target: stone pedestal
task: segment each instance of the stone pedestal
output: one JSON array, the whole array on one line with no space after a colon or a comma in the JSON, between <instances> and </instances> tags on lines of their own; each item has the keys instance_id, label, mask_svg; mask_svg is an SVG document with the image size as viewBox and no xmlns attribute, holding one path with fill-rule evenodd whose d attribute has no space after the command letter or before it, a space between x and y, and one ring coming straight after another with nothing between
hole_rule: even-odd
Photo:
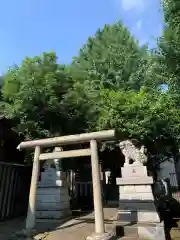
<instances>
[{"instance_id":1,"label":"stone pedestal","mask_svg":"<svg viewBox=\"0 0 180 240\"><path fill-rule=\"evenodd\" d=\"M86 240L111 240L115 239L115 233L113 232L110 232L106 233L101 233L103 234L99 233L100 234L96 233L92 233L92 235L87 237Z\"/></svg>"},{"instance_id":2,"label":"stone pedestal","mask_svg":"<svg viewBox=\"0 0 180 240\"><path fill-rule=\"evenodd\" d=\"M42 222L55 221L62 222L66 219L71 215L68 188L68 184L66 180L66 173L61 170L56 168L53 161L50 161L50 160L45 163L44 168L44 172L41 173L41 178L37 186L36 209L36 222Z\"/></svg>"},{"instance_id":3,"label":"stone pedestal","mask_svg":"<svg viewBox=\"0 0 180 240\"><path fill-rule=\"evenodd\" d=\"M154 199L151 186L153 182L153 178L147 175L147 169L145 166L133 164L134 165L129 165L122 168L122 178L117 178L116 181L117 185L119 185L119 203L118 220L123 222L140 223L159 223L160 219L158 214L154 203Z\"/></svg>"}]
</instances>

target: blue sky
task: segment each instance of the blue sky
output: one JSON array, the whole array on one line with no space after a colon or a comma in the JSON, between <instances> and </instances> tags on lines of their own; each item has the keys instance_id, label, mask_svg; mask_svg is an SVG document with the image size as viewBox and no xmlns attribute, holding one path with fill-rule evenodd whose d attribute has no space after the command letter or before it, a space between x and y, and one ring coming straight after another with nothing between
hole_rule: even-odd
<instances>
[{"instance_id":1,"label":"blue sky","mask_svg":"<svg viewBox=\"0 0 180 240\"><path fill-rule=\"evenodd\" d=\"M39 55L44 51L56 51L60 61L66 63L70 62L72 57L77 55L79 49L86 41L89 35L94 35L97 29L105 24L111 24L118 20L122 19L123 23L128 27L141 44L148 43L152 46L154 45L154 38L160 35L162 30L162 17L160 11L160 0L74 0L7 0L1 2L0 27L1 34L0 43L0 73L4 72L10 66L14 64L20 64L25 56L30 56Z\"/></svg>"}]
</instances>

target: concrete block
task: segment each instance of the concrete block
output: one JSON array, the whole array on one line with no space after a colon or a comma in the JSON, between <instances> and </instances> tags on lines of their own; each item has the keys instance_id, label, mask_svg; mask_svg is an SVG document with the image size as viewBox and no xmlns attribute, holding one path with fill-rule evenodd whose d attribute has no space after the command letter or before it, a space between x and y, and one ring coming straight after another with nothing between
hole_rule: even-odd
<instances>
[{"instance_id":1,"label":"concrete block","mask_svg":"<svg viewBox=\"0 0 180 240\"><path fill-rule=\"evenodd\" d=\"M132 193L136 193L135 186L136 185L129 185L125 186L119 186L119 190L120 194Z\"/></svg>"},{"instance_id":2,"label":"concrete block","mask_svg":"<svg viewBox=\"0 0 180 240\"><path fill-rule=\"evenodd\" d=\"M155 205L153 201L152 202L148 201L128 201L120 200L119 203L119 210L123 210L140 211L147 211L152 212L156 211L156 209Z\"/></svg>"},{"instance_id":3,"label":"concrete block","mask_svg":"<svg viewBox=\"0 0 180 240\"><path fill-rule=\"evenodd\" d=\"M68 188L62 187L50 187L48 188L37 188L37 195L57 195L55 194L60 195L66 195L70 194L68 192Z\"/></svg>"},{"instance_id":4,"label":"concrete block","mask_svg":"<svg viewBox=\"0 0 180 240\"><path fill-rule=\"evenodd\" d=\"M45 180L46 178L48 179L61 180L65 180L66 178L66 172L61 171L57 171L53 169L50 168L46 171L41 173L41 181Z\"/></svg>"},{"instance_id":5,"label":"concrete block","mask_svg":"<svg viewBox=\"0 0 180 240\"><path fill-rule=\"evenodd\" d=\"M46 188L53 187L57 187L55 186L60 187L68 187L69 183L68 184L66 180L55 180L55 181L51 179L48 180L44 181L39 181L37 185L37 187L48 187Z\"/></svg>"},{"instance_id":6,"label":"concrete block","mask_svg":"<svg viewBox=\"0 0 180 240\"><path fill-rule=\"evenodd\" d=\"M119 186L119 193L123 193L121 194L128 193L152 193L152 190L151 185L127 185L125 186Z\"/></svg>"},{"instance_id":7,"label":"concrete block","mask_svg":"<svg viewBox=\"0 0 180 240\"><path fill-rule=\"evenodd\" d=\"M37 202L36 207L36 209L40 211L43 210L51 210L49 211L61 210L70 208L70 204L68 200L67 202Z\"/></svg>"},{"instance_id":8,"label":"concrete block","mask_svg":"<svg viewBox=\"0 0 180 240\"><path fill-rule=\"evenodd\" d=\"M121 168L121 172L122 178L137 177L147 176L147 168L145 166L133 165L128 165L130 166L126 166Z\"/></svg>"},{"instance_id":9,"label":"concrete block","mask_svg":"<svg viewBox=\"0 0 180 240\"><path fill-rule=\"evenodd\" d=\"M151 185L139 185L135 186L135 191L138 193L151 193L152 192L152 188Z\"/></svg>"},{"instance_id":10,"label":"concrete block","mask_svg":"<svg viewBox=\"0 0 180 240\"><path fill-rule=\"evenodd\" d=\"M139 223L143 222L156 223L160 223L160 219L158 213L156 211L152 212L146 211L148 212L142 211L138 211L138 222L141 222Z\"/></svg>"},{"instance_id":11,"label":"concrete block","mask_svg":"<svg viewBox=\"0 0 180 240\"><path fill-rule=\"evenodd\" d=\"M160 219L159 216L156 211L152 212L144 211L138 211L124 210L120 210L118 211L117 220L120 221L124 222L139 223L160 223Z\"/></svg>"},{"instance_id":12,"label":"concrete block","mask_svg":"<svg viewBox=\"0 0 180 240\"><path fill-rule=\"evenodd\" d=\"M121 194L120 192L120 200L125 200L123 199L132 200L152 200L153 202L154 198L154 197L152 193L142 193L144 194L140 193L136 193L126 194Z\"/></svg>"},{"instance_id":13,"label":"concrete block","mask_svg":"<svg viewBox=\"0 0 180 240\"><path fill-rule=\"evenodd\" d=\"M69 201L69 197L68 195L64 195L56 194L52 195L46 194L47 195L43 194L45 195L37 195L36 197L36 201L40 203L41 202L58 202L56 203L60 202L58 203L62 202L66 202Z\"/></svg>"},{"instance_id":14,"label":"concrete block","mask_svg":"<svg viewBox=\"0 0 180 240\"><path fill-rule=\"evenodd\" d=\"M151 177L146 176L144 177L136 177L132 178L134 177L129 178L131 177L127 178L116 178L116 184L119 185L124 185L122 186L129 185L148 185L153 184L153 178Z\"/></svg>"},{"instance_id":15,"label":"concrete block","mask_svg":"<svg viewBox=\"0 0 180 240\"><path fill-rule=\"evenodd\" d=\"M52 211L36 211L36 218L41 219L60 219L68 216L71 215L71 211L68 209L64 209L62 210L56 211L58 210Z\"/></svg>"},{"instance_id":16,"label":"concrete block","mask_svg":"<svg viewBox=\"0 0 180 240\"><path fill-rule=\"evenodd\" d=\"M67 216L60 219L47 219L43 218L45 219L36 218L36 223L39 225L43 224L44 227L44 224L48 224L48 228L47 226L48 229L50 225L51 227L51 224L56 226L64 223L72 218L71 214L70 216Z\"/></svg>"}]
</instances>

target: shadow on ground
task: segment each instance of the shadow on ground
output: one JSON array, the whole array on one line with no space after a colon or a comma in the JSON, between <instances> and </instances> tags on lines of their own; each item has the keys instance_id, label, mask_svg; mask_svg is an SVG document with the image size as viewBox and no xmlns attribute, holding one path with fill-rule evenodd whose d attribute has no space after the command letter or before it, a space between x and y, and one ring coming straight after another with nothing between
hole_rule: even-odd
<instances>
[{"instance_id":1,"label":"shadow on ground","mask_svg":"<svg viewBox=\"0 0 180 240\"><path fill-rule=\"evenodd\" d=\"M27 232L25 229L25 223L26 219L25 218L15 219L10 221L4 222L0 225L0 239L7 240L16 240L25 239L26 236L30 237L30 239L35 239L37 238L33 238L38 235L38 240L45 238L48 234L50 232L57 231L59 228L60 230L63 225L62 230L64 228L70 227L74 225L77 225L83 222L82 220L70 225L64 226L64 224L72 220L76 220L76 218L79 218L85 216L91 212L87 211L73 211L72 216L65 220L60 222L60 221L44 223L37 223L36 226L35 230L30 231L32 232Z\"/></svg>"},{"instance_id":2,"label":"shadow on ground","mask_svg":"<svg viewBox=\"0 0 180 240\"><path fill-rule=\"evenodd\" d=\"M40 224L40 223L36 224L36 231L32 232L29 239L40 239L57 240L61 239L74 240L78 239L79 240L83 239L84 240L86 236L91 235L92 232L94 232L94 213L89 211L73 211L73 213L72 217L68 221L61 223L59 223L59 221L55 223L44 223ZM113 222L113 216L114 218L117 211L117 209L113 208L106 208L104 209L105 217L105 226L107 231L111 231ZM9 238L1 238L4 240L17 240L25 239L24 236L27 232L20 231Z\"/></svg>"},{"instance_id":3,"label":"shadow on ground","mask_svg":"<svg viewBox=\"0 0 180 240\"><path fill-rule=\"evenodd\" d=\"M94 215L92 211L73 211L73 214L69 221L61 222L57 221L56 223L38 223L36 226L36 231L33 232L30 239L46 239L50 240L63 239L64 234L71 235L68 239L77 240L75 239L81 240L81 238L77 238L74 233L78 231L85 235L91 233L94 229ZM6 222L0 223L0 239L7 240L18 240L25 239L24 235L26 234L22 231L18 231L25 228L25 218L20 219L16 219L12 221L8 221ZM180 219L180 203L175 199L171 199L170 206L172 217L166 216L166 228L169 233L167 240L171 239L172 240L180 240L180 224L177 224ZM115 216L117 212L117 208L105 208L105 220L106 228L110 229L113 224ZM171 237L169 236L171 232Z\"/></svg>"}]
</instances>

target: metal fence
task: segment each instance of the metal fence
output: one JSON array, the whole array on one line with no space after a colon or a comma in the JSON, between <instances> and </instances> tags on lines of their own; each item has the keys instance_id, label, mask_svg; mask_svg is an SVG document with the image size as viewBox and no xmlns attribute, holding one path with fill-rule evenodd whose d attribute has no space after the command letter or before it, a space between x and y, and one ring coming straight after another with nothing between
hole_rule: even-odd
<instances>
[{"instance_id":1,"label":"metal fence","mask_svg":"<svg viewBox=\"0 0 180 240\"><path fill-rule=\"evenodd\" d=\"M29 191L30 183L32 166L14 164L6 163L2 163L1 161L0 166L0 221L8 219L12 219L13 217L17 217L25 215L27 211Z\"/></svg>"}]
</instances>

